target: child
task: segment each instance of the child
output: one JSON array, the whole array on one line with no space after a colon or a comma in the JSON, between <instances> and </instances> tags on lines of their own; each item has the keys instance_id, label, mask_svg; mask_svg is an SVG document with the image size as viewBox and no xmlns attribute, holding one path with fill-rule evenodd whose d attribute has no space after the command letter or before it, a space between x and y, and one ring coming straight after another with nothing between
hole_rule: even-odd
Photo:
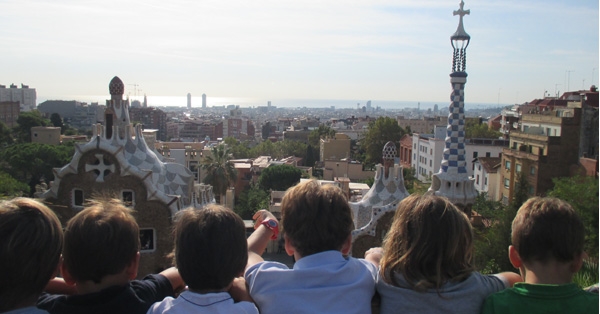
<instances>
[{"instance_id":1,"label":"child","mask_svg":"<svg viewBox=\"0 0 600 314\"><path fill-rule=\"evenodd\" d=\"M258 310L248 295L243 278L234 282L235 277L242 276L248 257L245 226L241 218L231 210L219 205L210 205L201 209L190 208L180 212L174 227L174 248L175 262L182 277L188 286L189 290L183 292L175 299L171 297L165 298L162 302L154 304L148 312L149 314L158 313L254 313L258 314ZM242 302L235 303L228 291L233 287L247 293Z\"/></svg>"},{"instance_id":2,"label":"child","mask_svg":"<svg viewBox=\"0 0 600 314\"><path fill-rule=\"evenodd\" d=\"M183 282L176 269L170 268L157 275L150 275L142 280L135 280L140 257L139 228L129 209L116 199L100 199L92 202L91 206L81 211L68 222L64 232L63 258L60 270L66 284L75 286L76 295L57 295L43 294L38 301L38 307L47 310L51 313L84 313L88 314L99 313L145 313L153 303L173 295L175 290L183 288Z\"/></svg>"},{"instance_id":3,"label":"child","mask_svg":"<svg viewBox=\"0 0 600 314\"><path fill-rule=\"evenodd\" d=\"M408 313L478 313L486 296L511 286L521 278L515 273L504 273L487 276L474 272L471 262L473 247L473 231L467 216L445 198L429 195L420 196L413 194L400 202L394 216L392 224L383 242L383 254L377 286L377 290L381 297L381 313L396 313L400 311Z\"/></svg>"},{"instance_id":4,"label":"child","mask_svg":"<svg viewBox=\"0 0 600 314\"><path fill-rule=\"evenodd\" d=\"M36 301L49 281L57 272L62 245L63 234L59 220L49 208L35 200L21 197L0 203L0 312L15 313L48 313L35 307Z\"/></svg>"},{"instance_id":5,"label":"child","mask_svg":"<svg viewBox=\"0 0 600 314\"><path fill-rule=\"evenodd\" d=\"M509 248L509 258L511 262L520 272L525 282L516 284L513 288L494 294L487 298L482 313L598 313L598 294L584 291L572 282L574 274L581 268L583 258L584 226L577 214L569 204L559 199L534 197L525 202L518 211L512 223L512 244Z\"/></svg>"},{"instance_id":6,"label":"child","mask_svg":"<svg viewBox=\"0 0 600 314\"><path fill-rule=\"evenodd\" d=\"M371 313L371 300L374 294L377 271L375 265L366 260L348 257L351 247L351 232L354 228L350 207L341 189L332 185L321 186L314 180L308 180L289 189L281 201L282 217L281 225L284 235L284 248L287 254L294 257L296 262L292 270L282 263L263 261L261 256L270 240L276 238L279 229L278 222L272 214L265 210L258 211L253 218L257 219L254 233L248 238L249 258L245 276L251 295L262 313Z\"/></svg>"}]
</instances>

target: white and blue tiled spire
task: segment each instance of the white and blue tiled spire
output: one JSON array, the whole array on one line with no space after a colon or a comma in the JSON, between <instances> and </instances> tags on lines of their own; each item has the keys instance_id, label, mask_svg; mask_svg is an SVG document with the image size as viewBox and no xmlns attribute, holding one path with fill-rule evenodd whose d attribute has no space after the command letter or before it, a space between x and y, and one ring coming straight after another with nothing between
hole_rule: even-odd
<instances>
[{"instance_id":1,"label":"white and blue tiled spire","mask_svg":"<svg viewBox=\"0 0 600 314\"><path fill-rule=\"evenodd\" d=\"M433 175L432 184L429 191L437 195L446 197L456 205L463 208L468 214L476 196L472 179L467 176L465 153L465 140L464 89L467 77L466 68L466 49L470 41L470 36L464 31L463 20L464 15L470 14L470 10L464 10L464 2L461 1L459 10L453 11L454 15L460 15L459 24L457 30L451 37L453 52L452 72L449 78L452 86L451 101L449 108L448 123L445 141L445 147L439 173Z\"/></svg>"}]
</instances>

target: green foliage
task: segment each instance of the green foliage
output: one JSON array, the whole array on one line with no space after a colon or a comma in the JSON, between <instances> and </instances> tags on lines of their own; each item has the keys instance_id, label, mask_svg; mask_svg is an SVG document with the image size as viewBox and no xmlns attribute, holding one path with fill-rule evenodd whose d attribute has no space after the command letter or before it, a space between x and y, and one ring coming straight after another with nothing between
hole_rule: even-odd
<instances>
[{"instance_id":1,"label":"green foliage","mask_svg":"<svg viewBox=\"0 0 600 314\"><path fill-rule=\"evenodd\" d=\"M271 166L263 170L259 178L258 183L261 189L267 191L271 190L284 191L293 186L297 184L300 180L302 174L301 170L293 166L289 165L274 165L276 166Z\"/></svg>"},{"instance_id":2,"label":"green foliage","mask_svg":"<svg viewBox=\"0 0 600 314\"><path fill-rule=\"evenodd\" d=\"M376 120L370 122L368 130L364 135L360 142L361 147L365 152L366 157L365 159L365 163L367 167L381 162L382 158L382 151L384 146L388 141L392 141L396 145L405 132L398 124L396 120L390 117L380 117Z\"/></svg>"},{"instance_id":3,"label":"green foliage","mask_svg":"<svg viewBox=\"0 0 600 314\"><path fill-rule=\"evenodd\" d=\"M598 212L599 196L598 198L599 184L598 179L591 177L583 177L579 176L575 177L553 178L554 188L547 195L561 199L569 203L578 213L583 221L586 235L584 249L588 255L597 258L599 250L598 241L599 228Z\"/></svg>"},{"instance_id":4,"label":"green foliage","mask_svg":"<svg viewBox=\"0 0 600 314\"><path fill-rule=\"evenodd\" d=\"M305 165L309 167L313 167L317 158L315 156L315 152L312 145L308 144L306 150L306 158L304 164Z\"/></svg>"},{"instance_id":5,"label":"green foliage","mask_svg":"<svg viewBox=\"0 0 600 314\"><path fill-rule=\"evenodd\" d=\"M232 162L231 163L232 156L227 146L223 144L216 145L211 148L211 153L209 156L205 156L201 163L201 168L206 171L207 174L203 181L204 183L212 185L215 193L218 196L224 195L231 182L235 181L237 177L237 172Z\"/></svg>"},{"instance_id":6,"label":"green foliage","mask_svg":"<svg viewBox=\"0 0 600 314\"><path fill-rule=\"evenodd\" d=\"M309 136L308 141L309 139L309 144L313 146L314 147L320 147L320 139L323 137L334 137L336 132L335 130L327 126L322 124L316 129L312 130Z\"/></svg>"},{"instance_id":7,"label":"green foliage","mask_svg":"<svg viewBox=\"0 0 600 314\"><path fill-rule=\"evenodd\" d=\"M0 121L0 147L2 147L13 144L14 142L10 128L7 125Z\"/></svg>"},{"instance_id":8,"label":"green foliage","mask_svg":"<svg viewBox=\"0 0 600 314\"><path fill-rule=\"evenodd\" d=\"M584 289L593 285L598 284L599 272L599 265L597 259L596 259L595 263L592 259L588 258L583 260L583 264L581 269L577 272L573 278L573 282L577 284L580 288Z\"/></svg>"},{"instance_id":9,"label":"green foliage","mask_svg":"<svg viewBox=\"0 0 600 314\"><path fill-rule=\"evenodd\" d=\"M249 188L243 191L237 199L234 211L244 219L252 219L253 214L257 211L261 209L269 209L270 196L268 192L262 189L256 184L252 184Z\"/></svg>"},{"instance_id":10,"label":"green foliage","mask_svg":"<svg viewBox=\"0 0 600 314\"><path fill-rule=\"evenodd\" d=\"M271 124L270 122L266 122L266 123L262 125L261 130L261 135L263 140L265 140L269 137L271 130Z\"/></svg>"},{"instance_id":11,"label":"green foliage","mask_svg":"<svg viewBox=\"0 0 600 314\"><path fill-rule=\"evenodd\" d=\"M479 124L467 124L465 127L465 138L499 138L503 134L498 131L489 128L487 124L483 123Z\"/></svg>"},{"instance_id":12,"label":"green foliage","mask_svg":"<svg viewBox=\"0 0 600 314\"><path fill-rule=\"evenodd\" d=\"M496 273L504 271L515 270L508 258L508 248L511 243L511 229L512 221L516 213L515 209L511 207L506 207L499 202L488 200L485 193L480 193L471 209L481 215L486 226L482 229L475 229L475 242L474 263L477 269L486 274Z\"/></svg>"},{"instance_id":13,"label":"green foliage","mask_svg":"<svg viewBox=\"0 0 600 314\"><path fill-rule=\"evenodd\" d=\"M228 137L224 139L224 142L228 147L234 159L239 159L250 158L250 152L249 145L246 143L242 143L235 138L233 137Z\"/></svg>"},{"instance_id":14,"label":"green foliage","mask_svg":"<svg viewBox=\"0 0 600 314\"><path fill-rule=\"evenodd\" d=\"M363 180L360 180L359 182L367 184L370 187L372 187L374 183L374 177L370 177Z\"/></svg>"},{"instance_id":15,"label":"green foliage","mask_svg":"<svg viewBox=\"0 0 600 314\"><path fill-rule=\"evenodd\" d=\"M31 128L35 126L46 126L50 125L50 121L42 117L41 113L36 110L28 112L22 112L17 119L18 124L14 129L14 135L16 139L19 143L24 143L31 142Z\"/></svg>"},{"instance_id":16,"label":"green foliage","mask_svg":"<svg viewBox=\"0 0 600 314\"><path fill-rule=\"evenodd\" d=\"M66 128L60 115L61 114L56 113L52 113L50 117L50 121L53 126L55 127L59 127L61 128L61 132L64 132Z\"/></svg>"},{"instance_id":17,"label":"green foliage","mask_svg":"<svg viewBox=\"0 0 600 314\"><path fill-rule=\"evenodd\" d=\"M304 158L306 157L307 145L301 142L288 140L280 141L274 143L269 140L266 140L249 150L248 154L248 158L255 158L261 156L270 156L275 159L280 159L285 157L294 156Z\"/></svg>"},{"instance_id":18,"label":"green foliage","mask_svg":"<svg viewBox=\"0 0 600 314\"><path fill-rule=\"evenodd\" d=\"M523 170L516 175L516 180L513 194L509 206L516 212L521 206L530 197L529 193L530 185L527 179L528 176Z\"/></svg>"},{"instance_id":19,"label":"green foliage","mask_svg":"<svg viewBox=\"0 0 600 314\"><path fill-rule=\"evenodd\" d=\"M51 145L35 143L26 143L24 144L17 144L9 146L0 151L0 164L3 169L14 178L21 182L27 182L31 191L34 191L35 185L39 183L40 179L44 178L49 181L54 179L52 168L61 167L69 163L74 153L74 143L68 143L61 145Z\"/></svg>"},{"instance_id":20,"label":"green foliage","mask_svg":"<svg viewBox=\"0 0 600 314\"><path fill-rule=\"evenodd\" d=\"M7 196L12 197L26 195L24 196L29 196L29 191L30 189L28 185L24 183L17 180L8 174L6 173L0 172L0 196Z\"/></svg>"}]
</instances>

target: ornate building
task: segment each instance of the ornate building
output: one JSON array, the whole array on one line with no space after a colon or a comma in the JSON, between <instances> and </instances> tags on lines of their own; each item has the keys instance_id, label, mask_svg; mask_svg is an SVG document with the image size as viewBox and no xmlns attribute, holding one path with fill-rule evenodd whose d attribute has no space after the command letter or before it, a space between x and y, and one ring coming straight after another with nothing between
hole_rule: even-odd
<instances>
[{"instance_id":1,"label":"ornate building","mask_svg":"<svg viewBox=\"0 0 600 314\"><path fill-rule=\"evenodd\" d=\"M461 1L459 10L452 12L460 17L457 31L450 37L453 49L453 60L451 78L451 83L453 90L451 94L451 103L449 107L448 123L443 154L440 171L432 176L432 185L428 190L436 195L447 197L454 204L462 209L468 214L477 194L474 185L473 179L469 178L467 173L465 155L465 140L464 89L467 77L466 68L466 49L470 41L470 37L463 28L463 19L464 15L470 14L470 10L464 10L464 2Z\"/></svg>"},{"instance_id":2,"label":"ornate building","mask_svg":"<svg viewBox=\"0 0 600 314\"><path fill-rule=\"evenodd\" d=\"M193 173L181 164L163 162L163 157L147 145L140 126L132 127L129 116L129 102L123 99L124 84L118 77L114 77L109 84L111 99L106 101L105 125L98 124L93 127L94 135L88 143L76 145L75 153L70 163L61 168L54 168L54 181L48 189L40 195L59 216L63 224L83 208L91 198L105 196L118 198L135 210L134 214L140 227L140 237L142 245L139 275L153 273L170 266L171 261L165 256L172 251L171 222L178 211L189 206L199 207L206 203L214 202L211 187L204 185L195 185Z\"/></svg>"}]
</instances>

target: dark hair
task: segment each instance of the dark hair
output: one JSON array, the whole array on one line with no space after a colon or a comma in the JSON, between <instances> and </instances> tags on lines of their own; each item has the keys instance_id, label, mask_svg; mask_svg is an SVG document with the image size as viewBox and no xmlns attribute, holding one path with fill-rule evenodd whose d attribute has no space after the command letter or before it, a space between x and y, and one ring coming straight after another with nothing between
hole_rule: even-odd
<instances>
[{"instance_id":1,"label":"dark hair","mask_svg":"<svg viewBox=\"0 0 600 314\"><path fill-rule=\"evenodd\" d=\"M340 250L354 228L352 213L346 198L341 189L333 185L321 185L315 180L308 180L289 189L282 199L281 208L282 216L281 223L284 234L302 257L330 250Z\"/></svg>"},{"instance_id":2,"label":"dark hair","mask_svg":"<svg viewBox=\"0 0 600 314\"><path fill-rule=\"evenodd\" d=\"M519 209L512 223L512 243L523 262L536 261L544 262L553 259L559 262L571 262L575 257L583 252L584 238L584 226L579 216L567 202L556 198L546 197L533 197L526 201Z\"/></svg>"},{"instance_id":3,"label":"dark hair","mask_svg":"<svg viewBox=\"0 0 600 314\"><path fill-rule=\"evenodd\" d=\"M139 228L131 210L124 206L120 200L99 198L91 201L89 206L69 220L65 229L65 233L63 256L65 267L76 281L84 281L91 280L98 283L107 275L117 274L125 269L135 259L140 247Z\"/></svg>"},{"instance_id":4,"label":"dark hair","mask_svg":"<svg viewBox=\"0 0 600 314\"><path fill-rule=\"evenodd\" d=\"M391 227L384 240L383 247L385 253L381 261L381 274L386 282L396 286L400 286L395 277L396 273L401 274L410 285L417 291L423 291L434 288L439 290L443 284L449 281L460 282L469 276L473 270L471 263L473 248L473 233L471 225L466 215L452 204L448 199L432 195L421 196L414 194L401 201L395 213Z\"/></svg>"},{"instance_id":5,"label":"dark hair","mask_svg":"<svg viewBox=\"0 0 600 314\"><path fill-rule=\"evenodd\" d=\"M16 306L30 298L33 303L56 272L62 247L63 234L61 225L54 212L40 202L32 199L19 197L0 203L0 312L12 310Z\"/></svg>"},{"instance_id":6,"label":"dark hair","mask_svg":"<svg viewBox=\"0 0 600 314\"><path fill-rule=\"evenodd\" d=\"M229 209L219 205L212 204L199 209L189 208L178 213L174 227L174 250L175 262L182 277L191 290L199 291L208 290L213 291L222 289L228 286L234 278L243 274L248 258L248 249L244 222L238 215Z\"/></svg>"}]
</instances>

